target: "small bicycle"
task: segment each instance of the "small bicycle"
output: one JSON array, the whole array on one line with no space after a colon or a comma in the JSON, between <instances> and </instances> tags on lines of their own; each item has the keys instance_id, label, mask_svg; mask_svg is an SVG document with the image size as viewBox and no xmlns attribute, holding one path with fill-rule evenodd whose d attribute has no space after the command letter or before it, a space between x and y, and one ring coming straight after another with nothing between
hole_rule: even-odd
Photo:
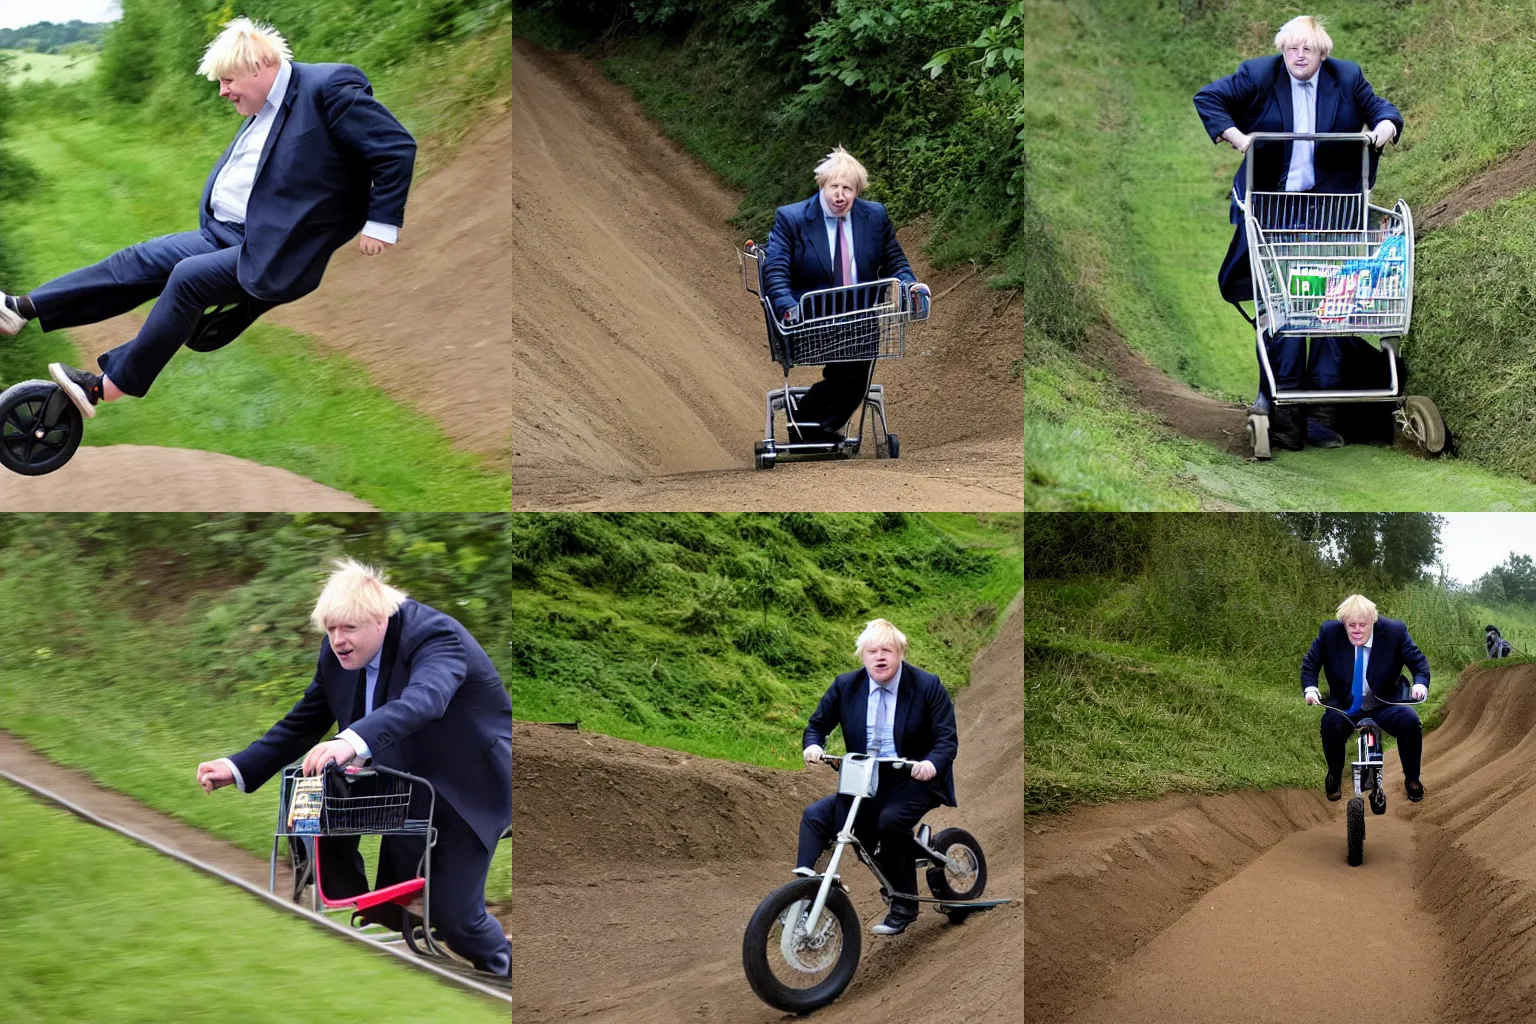
<instances>
[{"instance_id":1,"label":"small bicycle","mask_svg":"<svg viewBox=\"0 0 1536 1024\"><path fill-rule=\"evenodd\" d=\"M932 898L897 892L852 830L862 802L877 793L878 765L885 762L907 771L918 763L900 758L879 758L865 754L823 757L823 763L839 771L838 793L853 797L846 822L834 841L833 851L824 873L790 881L771 892L758 906L747 926L743 942L743 967L753 991L767 1004L785 1012L805 1013L832 1003L853 979L861 952L861 935L857 913L837 870L844 850L851 845L860 861L875 875L886 904L896 897L932 904L953 923L961 923L969 914L1008 903L1008 899L981 900L987 879L986 861L979 843L966 830L950 827L933 835L928 824L918 826L913 839L923 851L916 864L924 869Z\"/></svg>"},{"instance_id":2,"label":"small bicycle","mask_svg":"<svg viewBox=\"0 0 1536 1024\"><path fill-rule=\"evenodd\" d=\"M296 803L310 812L309 816L293 813L303 768L297 765L284 768L269 869L269 892L276 892L279 839L286 839L293 873L292 900L301 904L308 889L313 911L352 911L355 925L359 919L383 932L399 932L401 937L384 942L403 942L417 955L501 987L510 988L510 978L483 973L448 950L431 924L432 849L438 836L433 825L436 799L434 787L426 779L380 765L343 768L333 761L326 765L319 794L301 794ZM325 893L318 837L357 835L412 836L424 838L424 850L414 878L354 896L333 898ZM414 802L418 810L425 804L425 818L409 817ZM412 912L411 905L420 898L420 916ZM425 799L412 801L418 786Z\"/></svg>"},{"instance_id":3,"label":"small bicycle","mask_svg":"<svg viewBox=\"0 0 1536 1024\"><path fill-rule=\"evenodd\" d=\"M770 354L783 370L784 386L766 392L765 438L754 446L755 469L772 469L780 455L802 456L823 455L854 457L860 450L867 416L872 419L876 457L900 458L899 438L887 426L883 385L872 383L876 361L904 356L907 325L928 319L932 301L926 287L891 278L806 292L787 323L776 316L763 284L761 267L767 251L749 240L739 254L745 290L758 297L765 316ZM810 387L789 385L789 371L796 365L810 366L869 361L864 400L860 405L856 430L840 440L800 441L795 412ZM788 440L777 439L775 425L781 411L789 431Z\"/></svg>"},{"instance_id":4,"label":"small bicycle","mask_svg":"<svg viewBox=\"0 0 1536 1024\"><path fill-rule=\"evenodd\" d=\"M1353 764L1353 794L1346 807L1347 861L1350 866L1360 866L1363 861L1363 848L1365 837L1365 807L1368 799L1371 811L1376 815L1385 814L1387 808L1385 791L1381 783L1384 764L1383 733L1375 721L1368 717L1356 721L1343 711L1323 703L1324 708L1342 716L1354 726L1357 754ZM1394 702L1381 700L1381 703L1399 706L1414 706L1425 701Z\"/></svg>"},{"instance_id":5,"label":"small bicycle","mask_svg":"<svg viewBox=\"0 0 1536 1024\"><path fill-rule=\"evenodd\" d=\"M53 472L70 461L83 439L83 415L52 380L33 379L19 382L0 392L0 466L19 475L36 476ZM267 306L263 304L259 309L248 303L235 303L206 310L194 324L186 346L194 351L208 352L224 346L246 328Z\"/></svg>"}]
</instances>

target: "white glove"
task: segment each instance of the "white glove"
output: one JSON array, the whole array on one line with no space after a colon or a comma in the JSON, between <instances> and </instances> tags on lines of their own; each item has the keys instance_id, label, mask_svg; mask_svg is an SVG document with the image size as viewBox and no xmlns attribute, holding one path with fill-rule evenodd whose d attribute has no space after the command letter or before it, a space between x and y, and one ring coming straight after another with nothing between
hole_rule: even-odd
<instances>
[{"instance_id":1,"label":"white glove","mask_svg":"<svg viewBox=\"0 0 1536 1024\"><path fill-rule=\"evenodd\" d=\"M1251 136L1242 132L1234 126L1224 131L1220 137L1231 145L1240 153L1245 153L1251 144Z\"/></svg>"},{"instance_id":2,"label":"white glove","mask_svg":"<svg viewBox=\"0 0 1536 1024\"><path fill-rule=\"evenodd\" d=\"M936 768L932 762L924 759L911 769L911 776L918 781L927 781L933 778L936 774Z\"/></svg>"},{"instance_id":3,"label":"white glove","mask_svg":"<svg viewBox=\"0 0 1536 1024\"><path fill-rule=\"evenodd\" d=\"M1427 699L1428 690L1427 686L1420 684L1414 684L1411 689L1411 696L1414 701L1421 701Z\"/></svg>"},{"instance_id":4,"label":"white glove","mask_svg":"<svg viewBox=\"0 0 1536 1024\"><path fill-rule=\"evenodd\" d=\"M1307 687L1304 691L1304 695L1305 703L1309 705L1319 705L1322 703L1319 691L1317 687Z\"/></svg>"},{"instance_id":5,"label":"white glove","mask_svg":"<svg viewBox=\"0 0 1536 1024\"><path fill-rule=\"evenodd\" d=\"M803 754L804 763L808 764L821 763L824 752L823 747L813 744L804 749Z\"/></svg>"},{"instance_id":6,"label":"white glove","mask_svg":"<svg viewBox=\"0 0 1536 1024\"><path fill-rule=\"evenodd\" d=\"M1381 149L1396 139L1397 133L1396 125L1391 120L1383 120L1377 124L1370 134L1377 149Z\"/></svg>"}]
</instances>

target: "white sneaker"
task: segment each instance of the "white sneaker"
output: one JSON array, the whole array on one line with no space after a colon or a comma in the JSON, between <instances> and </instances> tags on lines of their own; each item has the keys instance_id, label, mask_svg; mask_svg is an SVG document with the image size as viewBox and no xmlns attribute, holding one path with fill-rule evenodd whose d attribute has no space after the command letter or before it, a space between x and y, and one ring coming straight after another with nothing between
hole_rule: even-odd
<instances>
[{"instance_id":1,"label":"white sneaker","mask_svg":"<svg viewBox=\"0 0 1536 1024\"><path fill-rule=\"evenodd\" d=\"M7 293L0 292L0 335L9 337L17 334L26 326L26 319L9 308L4 302Z\"/></svg>"},{"instance_id":2,"label":"white sneaker","mask_svg":"<svg viewBox=\"0 0 1536 1024\"><path fill-rule=\"evenodd\" d=\"M813 869L804 867L795 867L792 873L803 878L807 878L816 877L816 873Z\"/></svg>"}]
</instances>

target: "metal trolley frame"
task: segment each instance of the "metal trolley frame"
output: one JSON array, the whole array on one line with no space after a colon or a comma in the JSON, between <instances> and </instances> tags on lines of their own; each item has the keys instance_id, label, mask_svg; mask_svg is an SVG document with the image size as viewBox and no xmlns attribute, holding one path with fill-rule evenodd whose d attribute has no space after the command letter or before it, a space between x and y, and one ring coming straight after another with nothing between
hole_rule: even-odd
<instances>
[{"instance_id":1,"label":"metal trolley frame","mask_svg":"<svg viewBox=\"0 0 1536 1024\"><path fill-rule=\"evenodd\" d=\"M1389 209L1370 203L1370 135L1363 133L1294 133L1254 132L1244 175L1246 197L1232 194L1243 215L1256 305L1254 324L1258 360L1276 406L1392 401L1396 406L1394 418L1402 434L1433 455L1446 447L1446 432L1440 415L1431 398L1405 395L1397 345L1410 328L1414 272L1414 235L1411 211L1401 198ZM1278 389L1263 337L1275 337L1376 336L1389 366L1389 384L1385 388L1324 390ZM1361 144L1361 190L1356 193L1254 192L1254 148L1261 144L1300 141ZM1265 412L1250 411L1246 429L1255 457L1270 458L1269 417Z\"/></svg>"},{"instance_id":2,"label":"metal trolley frame","mask_svg":"<svg viewBox=\"0 0 1536 1024\"><path fill-rule=\"evenodd\" d=\"M786 324L776 316L763 285L761 269L766 250L749 240L739 254L745 290L759 298L764 314L771 356L784 370L784 386L767 391L765 401L765 438L754 446L754 464L757 469L772 469L780 455L858 455L868 415L879 424L875 434L876 457L899 458L899 439L887 426L883 385L872 383L876 361L904 356L907 324L927 320L932 304L927 294L894 277L804 293L791 321ZM810 387L789 385L789 373L793 366L864 361L871 363L855 433L838 441L776 440L776 416L782 411L787 427L799 434L794 411Z\"/></svg>"},{"instance_id":3,"label":"metal trolley frame","mask_svg":"<svg viewBox=\"0 0 1536 1024\"><path fill-rule=\"evenodd\" d=\"M438 834L432 824L435 811L435 788L426 779L380 765L342 768L333 762L327 766L321 800L318 832L299 832L289 829L288 822L295 780L303 775L299 765L283 769L277 822L269 866L269 892L276 892L279 839L302 843L305 856L292 855L295 865L293 900L300 903L305 888L313 883L310 904L313 911L350 909L356 912L389 903L400 906L402 939L417 954L460 964L464 963L436 941L431 929L431 854ZM426 839L418 877L355 896L336 899L324 895L317 838L349 835L418 836ZM377 780L372 793L336 798L329 791L334 778L349 786L369 778ZM427 818L409 818L410 800L417 785L427 792ZM419 892L422 903L421 924L414 926L407 906Z\"/></svg>"}]
</instances>

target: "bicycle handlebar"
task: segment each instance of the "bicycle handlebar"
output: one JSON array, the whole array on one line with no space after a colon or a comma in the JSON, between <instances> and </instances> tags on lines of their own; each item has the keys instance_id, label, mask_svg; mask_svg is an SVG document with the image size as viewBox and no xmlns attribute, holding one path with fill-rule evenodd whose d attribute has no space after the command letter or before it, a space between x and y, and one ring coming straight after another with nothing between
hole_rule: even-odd
<instances>
[{"instance_id":1,"label":"bicycle handlebar","mask_svg":"<svg viewBox=\"0 0 1536 1024\"><path fill-rule=\"evenodd\" d=\"M914 767L921 762L899 757L892 758L881 757L872 758L879 763L886 763L901 767ZM836 755L825 755L821 757L821 762L836 770L839 770L844 756Z\"/></svg>"}]
</instances>

